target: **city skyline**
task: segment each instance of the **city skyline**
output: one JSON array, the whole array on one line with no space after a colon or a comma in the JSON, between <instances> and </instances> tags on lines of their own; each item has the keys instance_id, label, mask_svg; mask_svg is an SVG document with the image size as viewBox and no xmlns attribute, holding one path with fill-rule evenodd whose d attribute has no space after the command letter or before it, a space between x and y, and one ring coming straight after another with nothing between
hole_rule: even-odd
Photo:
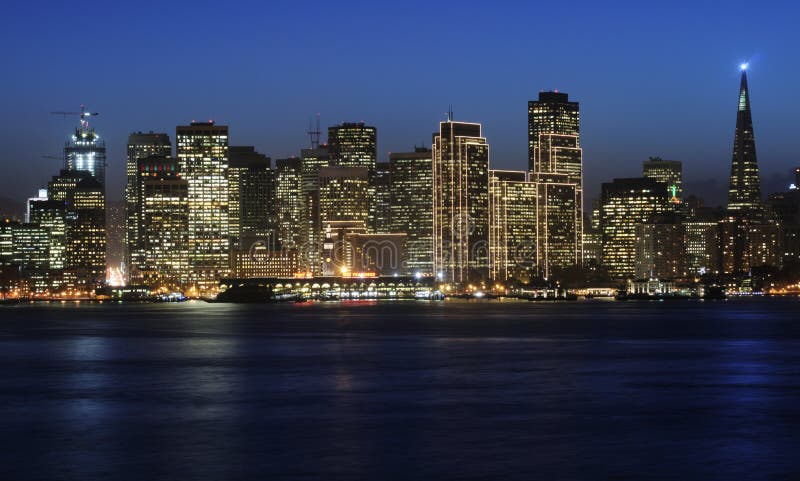
<instances>
[{"instance_id":1,"label":"city skyline","mask_svg":"<svg viewBox=\"0 0 800 481\"><path fill-rule=\"evenodd\" d=\"M379 128L378 161L387 161L389 152L408 152L415 145L426 144L449 104L453 104L457 119L481 122L492 149L493 168L520 169L526 159L525 104L541 90L564 90L581 103L587 199L598 198L599 185L652 155L684 161L688 192L700 188L719 197L713 202L723 204L727 185L719 176L729 168L732 102L726 94L737 79L739 62L750 60L759 144L759 160L765 192L776 190L772 178L785 179L796 160L790 113L800 107L789 93L799 65L789 46L797 35L788 20L796 6L784 6L777 22L758 11L748 16L748 31L738 30L740 8L692 4L691 17L711 17L712 23L682 22L691 12L675 7L656 15L651 8L625 4L606 9L582 3L562 21L576 33L556 48L531 50L533 37L521 20L539 15L535 6L511 5L489 10L484 23L470 17L478 7L469 4L456 13L444 6L418 6L428 15L414 15L384 6L363 12L348 5L337 12L322 4L308 19L307 33L281 37L298 12L293 6L276 11L260 6L247 20L236 7L220 15L233 24L251 25L261 12L269 17L266 27L237 35L227 23L216 30L214 52L221 57L222 71L238 74L207 73L207 82L182 82L181 58L193 59L192 42L177 42L183 32L190 39L192 15L170 32L147 28L154 34L144 41L120 21L135 12L124 6L99 10L95 37L107 34L107 42L85 41L106 67L89 75L68 54L71 42L54 42L59 34L69 35L68 20L76 14L57 6L39 13L49 30L26 19L27 5L10 13L9 27L1 34L20 48L8 67L13 73L0 87L16 93L7 105L14 115L3 118L0 139L5 147L2 159L18 182L3 184L4 197L23 198L44 181L56 162L41 156L57 154L75 122L48 115L49 111L74 110L80 102L100 112L95 124L108 149L109 200L119 200L124 179L124 142L129 133L139 131L171 132L174 126L211 118L231 127L231 144L250 145L274 159L287 157L308 144L307 125L320 112L324 126L362 120ZM398 50L381 34L365 46L367 73L352 80L357 57L324 48L328 21L363 28L333 41L334 45L372 35L377 28L407 25L420 33L416 38L403 38L408 48ZM470 39L488 63L481 71L465 75L466 67L450 62L434 66L431 50L448 39ZM131 62L162 70L165 75L115 75ZM449 72L453 79L446 89L426 85L421 79ZM637 42L623 41L606 31L623 23ZM156 9L166 19L179 16L181 2ZM537 24L537 35L554 35L555 26ZM444 21L449 14L466 21L457 26ZM137 6L143 21L157 15ZM119 50L128 52L128 58L112 55ZM398 68L411 75L394 76Z\"/></svg>"}]
</instances>

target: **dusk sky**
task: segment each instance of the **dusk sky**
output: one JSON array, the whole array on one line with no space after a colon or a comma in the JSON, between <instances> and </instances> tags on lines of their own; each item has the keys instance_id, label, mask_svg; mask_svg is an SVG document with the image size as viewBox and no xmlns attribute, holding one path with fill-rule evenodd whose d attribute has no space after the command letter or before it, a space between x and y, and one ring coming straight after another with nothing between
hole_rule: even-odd
<instances>
[{"instance_id":1,"label":"dusk sky","mask_svg":"<svg viewBox=\"0 0 800 481\"><path fill-rule=\"evenodd\" d=\"M687 190L708 196L713 203L722 202L729 175L741 61L750 61L749 79L759 164L765 192L786 187L791 169L800 164L799 29L800 8L795 2L717 1L663 2L490 2L401 2L230 2L197 0L162 2L18 2L4 11L0 36L4 45L0 152L4 173L0 185L0 195L22 201L59 171L60 161L42 157L58 155L78 119L50 115L49 111L78 110L80 103L102 114L92 122L108 146L109 199L122 199L126 136L133 131L165 131L174 140L175 125L210 119L230 126L231 145L252 145L274 159L297 154L308 145L307 124L319 111L323 128L342 121L364 121L378 128L379 161L386 160L390 151L407 151L420 144L430 145L431 136L451 103L457 120L481 122L490 145L492 168L523 169L527 166L527 103L542 90L558 89L580 103L587 200L597 196L602 181L641 175L641 161L652 155L683 161Z\"/></svg>"}]
</instances>

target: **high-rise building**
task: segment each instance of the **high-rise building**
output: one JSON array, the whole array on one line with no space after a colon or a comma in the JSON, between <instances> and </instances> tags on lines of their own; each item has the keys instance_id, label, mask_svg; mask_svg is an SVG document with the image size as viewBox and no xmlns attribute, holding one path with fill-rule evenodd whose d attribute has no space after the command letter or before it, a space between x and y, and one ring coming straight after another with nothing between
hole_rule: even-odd
<instances>
[{"instance_id":1,"label":"high-rise building","mask_svg":"<svg viewBox=\"0 0 800 481\"><path fill-rule=\"evenodd\" d=\"M127 180L125 190L125 203L126 231L125 235L126 251L126 262L129 273L136 269L132 268L141 264L141 259L136 256L141 256L141 230L142 226L141 201L142 186L141 182L143 178L139 169L139 161L153 156L158 157L170 157L172 148L169 136L165 133L156 133L151 131L146 133L141 132L131 133L128 138L126 162L126 170Z\"/></svg>"},{"instance_id":2,"label":"high-rise building","mask_svg":"<svg viewBox=\"0 0 800 481\"><path fill-rule=\"evenodd\" d=\"M271 159L259 153L251 146L229 146L228 182L229 186L229 229L232 247L246 249L253 243L264 243L271 246L277 245L277 230L274 207L274 174L271 168Z\"/></svg>"},{"instance_id":3,"label":"high-rise building","mask_svg":"<svg viewBox=\"0 0 800 481\"><path fill-rule=\"evenodd\" d=\"M189 284L191 277L188 258L189 212L188 181L181 178L177 159L169 157L153 156L138 161L140 176L139 182L141 190L140 197L141 227L141 260L134 279L134 283L147 285L154 289L164 289L168 291L182 290Z\"/></svg>"},{"instance_id":4,"label":"high-rise building","mask_svg":"<svg viewBox=\"0 0 800 481\"><path fill-rule=\"evenodd\" d=\"M319 169L331 165L330 157L327 144L313 148L301 150L302 184L302 192L303 204L301 233L302 241L300 245L301 268L307 272L316 273L321 269L321 258L323 238L321 236L322 228L319 211Z\"/></svg>"},{"instance_id":5,"label":"high-rise building","mask_svg":"<svg viewBox=\"0 0 800 481\"><path fill-rule=\"evenodd\" d=\"M29 212L30 222L39 225L48 230L49 236L49 244L48 248L49 256L49 270L54 271L63 269L65 265L65 257L67 226L67 218L66 203L53 200L37 200L29 202Z\"/></svg>"},{"instance_id":6,"label":"high-rise building","mask_svg":"<svg viewBox=\"0 0 800 481\"><path fill-rule=\"evenodd\" d=\"M380 234L391 234L391 167L390 162L377 162L375 181L374 184L374 205L371 218L372 224L371 230L375 233Z\"/></svg>"},{"instance_id":7,"label":"high-rise building","mask_svg":"<svg viewBox=\"0 0 800 481\"><path fill-rule=\"evenodd\" d=\"M646 178L620 178L608 183L603 183L601 193L602 263L613 278L627 278L635 275L636 241L636 224L649 223L654 216L668 212L670 208L669 195L665 184Z\"/></svg>"},{"instance_id":8,"label":"high-rise building","mask_svg":"<svg viewBox=\"0 0 800 481\"><path fill-rule=\"evenodd\" d=\"M380 214L376 211L379 207L376 200L377 164L377 129L362 122L346 122L328 128L328 146L330 154L331 165L346 167L359 167L366 168L368 173L369 188L368 195L369 209L368 230L375 232L377 228L386 226L378 226Z\"/></svg>"},{"instance_id":9,"label":"high-rise building","mask_svg":"<svg viewBox=\"0 0 800 481\"><path fill-rule=\"evenodd\" d=\"M514 279L527 282L536 275L537 249L536 213L537 197L537 184L528 181L528 174L523 171L490 170L489 179L490 232L489 241L491 260L490 277L495 280L503 280Z\"/></svg>"},{"instance_id":10,"label":"high-rise building","mask_svg":"<svg viewBox=\"0 0 800 481\"><path fill-rule=\"evenodd\" d=\"M328 148L332 165L346 167L361 167L367 169L370 180L373 181L376 174L377 162L377 129L362 122L355 123L351 122L346 122L339 125L328 127Z\"/></svg>"},{"instance_id":11,"label":"high-rise building","mask_svg":"<svg viewBox=\"0 0 800 481\"><path fill-rule=\"evenodd\" d=\"M297 158L289 158L276 160L275 179L275 208L277 219L278 240L281 247L289 249L299 249L302 239L303 206L302 173L301 159Z\"/></svg>"},{"instance_id":12,"label":"high-rise building","mask_svg":"<svg viewBox=\"0 0 800 481\"><path fill-rule=\"evenodd\" d=\"M489 146L481 132L481 125L476 123L456 122L451 119L440 123L439 132L433 134L432 153L433 200L433 256L434 272L446 282L455 284L456 289L464 289L470 284L486 280L489 276L489 211L488 186Z\"/></svg>"},{"instance_id":13,"label":"high-rise building","mask_svg":"<svg viewBox=\"0 0 800 481\"><path fill-rule=\"evenodd\" d=\"M82 113L80 124L76 129L70 140L65 143L64 151L65 169L71 171L84 171L88 172L99 181L101 185L105 186L106 156L106 151L105 142L100 140L99 136L94 129L90 127L87 118L89 116Z\"/></svg>"},{"instance_id":14,"label":"high-rise building","mask_svg":"<svg viewBox=\"0 0 800 481\"><path fill-rule=\"evenodd\" d=\"M227 176L228 162L228 126L215 125L213 121L207 122L193 122L187 126L178 126L176 130L176 150L181 176L188 181L189 215L188 257L191 274L190 283L201 292L217 288L219 279L226 276L230 267L229 256L230 244L229 221L229 188Z\"/></svg>"},{"instance_id":15,"label":"high-rise building","mask_svg":"<svg viewBox=\"0 0 800 481\"><path fill-rule=\"evenodd\" d=\"M64 288L87 295L91 294L106 281L106 211L104 187L89 171L78 170L76 171L62 170L59 175L52 178L48 185L48 199L64 204L66 212L66 235L63 278L61 283Z\"/></svg>"},{"instance_id":16,"label":"high-rise building","mask_svg":"<svg viewBox=\"0 0 800 481\"><path fill-rule=\"evenodd\" d=\"M391 232L406 233L407 253L406 274L420 273L427 275L433 275L432 245L433 215L432 151L426 148L416 148L414 152L398 153L390 153L390 186Z\"/></svg>"},{"instance_id":17,"label":"high-rise building","mask_svg":"<svg viewBox=\"0 0 800 481\"><path fill-rule=\"evenodd\" d=\"M553 269L566 268L581 264L583 260L583 188L582 149L580 145L580 130L579 103L569 100L568 94L557 92L540 92L538 100L528 102L528 135L530 180L539 184L538 222L543 224L537 227L539 241L538 258L539 274L548 278Z\"/></svg>"},{"instance_id":18,"label":"high-rise building","mask_svg":"<svg viewBox=\"0 0 800 481\"><path fill-rule=\"evenodd\" d=\"M581 265L583 257L583 217L580 210L582 194L578 190L578 186L564 173L534 172L530 177L536 188L535 218L536 238L536 263L538 274L547 280L556 270Z\"/></svg>"},{"instance_id":19,"label":"high-rise building","mask_svg":"<svg viewBox=\"0 0 800 481\"><path fill-rule=\"evenodd\" d=\"M673 160L664 160L658 157L651 157L643 163L643 177L650 178L659 182L666 184L671 197L671 201L676 204L680 203L683 198L682 175L682 162Z\"/></svg>"},{"instance_id":20,"label":"high-rise building","mask_svg":"<svg viewBox=\"0 0 800 481\"><path fill-rule=\"evenodd\" d=\"M28 292L41 293L47 292L50 288L50 255L49 250L50 242L48 229L37 224L24 223L13 226L12 231L12 254L11 263L19 267L21 276L25 281Z\"/></svg>"},{"instance_id":21,"label":"high-rise building","mask_svg":"<svg viewBox=\"0 0 800 481\"><path fill-rule=\"evenodd\" d=\"M733 152L728 199L728 209L735 212L757 210L761 209L761 199L760 180L756 154L755 144L748 86L746 72L747 66L745 63L742 67Z\"/></svg>"}]
</instances>

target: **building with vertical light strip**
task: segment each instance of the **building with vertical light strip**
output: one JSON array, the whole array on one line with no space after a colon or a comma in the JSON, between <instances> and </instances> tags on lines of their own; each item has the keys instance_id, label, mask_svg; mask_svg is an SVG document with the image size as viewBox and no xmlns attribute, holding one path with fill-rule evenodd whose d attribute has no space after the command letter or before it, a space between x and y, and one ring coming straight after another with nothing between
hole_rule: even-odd
<instances>
[{"instance_id":1,"label":"building with vertical light strip","mask_svg":"<svg viewBox=\"0 0 800 481\"><path fill-rule=\"evenodd\" d=\"M88 121L82 119L79 127L75 129L70 141L66 142L64 149L65 166L68 171L86 171L96 178L101 185L105 186L106 170L106 149L105 142L100 140L99 136L94 129L89 127Z\"/></svg>"},{"instance_id":2,"label":"building with vertical light strip","mask_svg":"<svg viewBox=\"0 0 800 481\"><path fill-rule=\"evenodd\" d=\"M528 282L536 275L536 232L535 211L537 192L537 185L528 181L527 171L490 170L489 181L489 213L490 278L503 281L513 279Z\"/></svg>"},{"instance_id":3,"label":"building with vertical light strip","mask_svg":"<svg viewBox=\"0 0 800 481\"><path fill-rule=\"evenodd\" d=\"M567 93L553 92L540 92L537 100L528 102L528 140L530 181L542 184L538 189L537 222L543 224L537 227L539 241L538 258L539 274L546 278L550 276L552 270L572 267L583 263L583 184L582 151L580 144L580 129L579 102L570 101Z\"/></svg>"},{"instance_id":4,"label":"building with vertical light strip","mask_svg":"<svg viewBox=\"0 0 800 481\"><path fill-rule=\"evenodd\" d=\"M480 124L453 121L452 118L440 123L439 132L433 134L432 151L433 202L433 269L445 282L454 284L456 290L466 290L471 283L477 285L489 278L489 205L488 185L489 146L482 134Z\"/></svg>"},{"instance_id":5,"label":"building with vertical light strip","mask_svg":"<svg viewBox=\"0 0 800 481\"><path fill-rule=\"evenodd\" d=\"M189 267L191 272L190 283L200 293L217 288L219 279L227 275L229 268L230 235L229 230L229 189L227 176L228 160L228 127L215 125L213 121L207 122L193 122L187 126L179 126L176 130L176 152L181 174L188 183L188 195L189 199L188 220L189 227L188 248Z\"/></svg>"},{"instance_id":6,"label":"building with vertical light strip","mask_svg":"<svg viewBox=\"0 0 800 481\"><path fill-rule=\"evenodd\" d=\"M406 274L414 274L418 272L424 275L434 275L432 257L433 205L432 150L425 148L416 148L414 152L390 153L391 184L390 189L391 232L405 233L407 237L407 253Z\"/></svg>"}]
</instances>

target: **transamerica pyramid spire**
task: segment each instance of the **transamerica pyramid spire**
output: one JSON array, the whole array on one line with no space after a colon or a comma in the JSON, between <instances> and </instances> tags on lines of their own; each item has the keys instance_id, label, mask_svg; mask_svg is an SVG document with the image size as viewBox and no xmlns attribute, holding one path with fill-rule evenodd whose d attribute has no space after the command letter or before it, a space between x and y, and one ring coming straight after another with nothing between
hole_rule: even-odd
<instances>
[{"instance_id":1,"label":"transamerica pyramid spire","mask_svg":"<svg viewBox=\"0 0 800 481\"><path fill-rule=\"evenodd\" d=\"M744 63L741 67L741 78L733 152L728 199L728 209L732 211L746 211L760 209L761 203L760 180L757 161L748 87L746 73L748 65Z\"/></svg>"}]
</instances>

